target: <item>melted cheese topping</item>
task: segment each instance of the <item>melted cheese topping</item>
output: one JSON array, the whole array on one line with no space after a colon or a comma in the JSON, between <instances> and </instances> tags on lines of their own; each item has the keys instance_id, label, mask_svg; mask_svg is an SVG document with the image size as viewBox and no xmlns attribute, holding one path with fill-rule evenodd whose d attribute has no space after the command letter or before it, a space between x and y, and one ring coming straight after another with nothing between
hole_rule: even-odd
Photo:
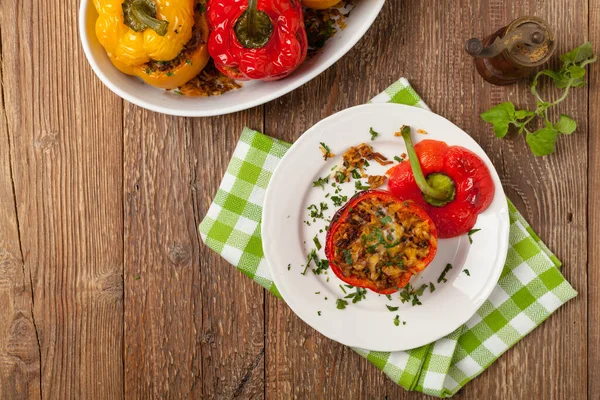
<instances>
[{"instance_id":1,"label":"melted cheese topping","mask_svg":"<svg viewBox=\"0 0 600 400\"><path fill-rule=\"evenodd\" d=\"M387 289L395 286L399 276L409 271L413 273L423 269L422 261L430 254L430 223L405 210L401 203L387 201L374 197L368 197L353 206L346 220L342 222L334 234L333 241L335 247L333 263L339 267L345 276L353 276L373 282L378 289Z\"/></svg>"}]
</instances>

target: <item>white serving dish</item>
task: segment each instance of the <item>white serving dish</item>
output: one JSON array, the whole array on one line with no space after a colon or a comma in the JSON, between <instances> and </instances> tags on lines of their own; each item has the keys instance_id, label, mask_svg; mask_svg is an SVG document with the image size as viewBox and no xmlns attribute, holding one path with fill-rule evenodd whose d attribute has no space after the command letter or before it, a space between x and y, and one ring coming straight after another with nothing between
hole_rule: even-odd
<instances>
[{"instance_id":1,"label":"white serving dish","mask_svg":"<svg viewBox=\"0 0 600 400\"><path fill-rule=\"evenodd\" d=\"M97 13L91 0L82 0L80 5L79 20L80 39L87 59L96 74L107 87L124 99L139 106L154 111L175 116L199 117L221 115L248 109L281 97L309 81L324 71L349 51L367 31L381 10L385 0L357 0L350 16L344 20L348 26L327 42L317 55L303 64L300 68L287 78L274 82L244 82L241 89L229 92L221 96L207 97L186 97L155 88L144 83L138 78L123 74L112 65L105 51L96 38L94 30Z\"/></svg>"}]
</instances>

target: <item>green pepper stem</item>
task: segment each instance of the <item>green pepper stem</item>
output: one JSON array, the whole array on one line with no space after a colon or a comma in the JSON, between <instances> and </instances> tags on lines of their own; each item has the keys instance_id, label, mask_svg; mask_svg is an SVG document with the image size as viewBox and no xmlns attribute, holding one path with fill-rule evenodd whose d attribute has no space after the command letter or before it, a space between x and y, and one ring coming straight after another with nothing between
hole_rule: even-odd
<instances>
[{"instance_id":1,"label":"green pepper stem","mask_svg":"<svg viewBox=\"0 0 600 400\"><path fill-rule=\"evenodd\" d=\"M248 32L248 35L252 38L256 37L256 24L257 4L257 0L249 0L248 3L247 14L248 12L248 24L247 28Z\"/></svg>"},{"instance_id":2,"label":"green pepper stem","mask_svg":"<svg viewBox=\"0 0 600 400\"><path fill-rule=\"evenodd\" d=\"M269 15L264 11L258 9L258 0L248 0L248 6L247 8L238 19L234 27L237 39L245 48L254 49L264 47L270 39L272 35L274 27Z\"/></svg>"},{"instance_id":3,"label":"green pepper stem","mask_svg":"<svg viewBox=\"0 0 600 400\"><path fill-rule=\"evenodd\" d=\"M416 182L419 188L425 196L428 196L434 199L442 201L451 201L454 197L454 192L449 193L447 190L440 190L437 188L430 185L424 175L411 138L411 130L409 126L403 126L401 130L401 134L405 142L411 168Z\"/></svg>"},{"instance_id":4,"label":"green pepper stem","mask_svg":"<svg viewBox=\"0 0 600 400\"><path fill-rule=\"evenodd\" d=\"M165 20L158 20L148 13L148 8L143 0L141 1L135 1L133 2L131 10L134 16L141 22L145 24L150 28L154 30L159 36L164 36L167 32L169 23Z\"/></svg>"}]
</instances>

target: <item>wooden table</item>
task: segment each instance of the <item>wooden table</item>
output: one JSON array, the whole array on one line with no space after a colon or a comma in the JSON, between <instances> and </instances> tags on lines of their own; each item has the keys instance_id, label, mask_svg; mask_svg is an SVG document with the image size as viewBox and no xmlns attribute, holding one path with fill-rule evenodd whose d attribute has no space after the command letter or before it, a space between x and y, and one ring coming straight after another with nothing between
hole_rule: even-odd
<instances>
[{"instance_id":1,"label":"wooden table","mask_svg":"<svg viewBox=\"0 0 600 400\"><path fill-rule=\"evenodd\" d=\"M212 199L244 125L291 142L319 120L341 109L365 102L401 76L406 76L432 108L469 132L491 156L509 197L564 264L563 273L580 294L462 390L456 398L596 399L600 390L599 346L600 274L600 173L600 65L593 65L588 88L576 89L560 109L578 119L577 133L560 139L556 155L533 158L521 136L498 141L478 113L503 100L532 105L526 83L499 89L483 82L462 49L467 38L488 34L521 15L534 14L546 19L556 29L559 54L591 38L600 51L600 0L509 1L458 0L432 1L388 0L380 17L365 37L346 57L309 84L267 105L224 117L197 119L174 118L149 112L121 100L100 83L87 63L77 38L77 0L4 0L0 2L2 106L0 116L0 398L261 398L423 398L420 394L406 392L351 350L325 338L297 319L287 306L241 274L201 243L197 228Z\"/></svg>"}]
</instances>

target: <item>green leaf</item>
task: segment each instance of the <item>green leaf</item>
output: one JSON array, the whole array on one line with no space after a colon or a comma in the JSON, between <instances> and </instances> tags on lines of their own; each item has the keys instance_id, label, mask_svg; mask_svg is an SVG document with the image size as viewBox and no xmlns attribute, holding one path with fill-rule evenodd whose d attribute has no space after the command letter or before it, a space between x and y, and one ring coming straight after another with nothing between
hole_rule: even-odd
<instances>
[{"instance_id":1,"label":"green leaf","mask_svg":"<svg viewBox=\"0 0 600 400\"><path fill-rule=\"evenodd\" d=\"M575 65L568 67L568 71L571 77L571 78L575 79L582 78L585 76L585 68Z\"/></svg>"},{"instance_id":2,"label":"green leaf","mask_svg":"<svg viewBox=\"0 0 600 400\"><path fill-rule=\"evenodd\" d=\"M570 63L574 64L579 63L593 56L593 50L592 46L590 42L586 42L580 46L575 48L569 52L564 54L560 56L560 60L566 63Z\"/></svg>"},{"instance_id":3,"label":"green leaf","mask_svg":"<svg viewBox=\"0 0 600 400\"><path fill-rule=\"evenodd\" d=\"M517 110L515 113L515 118L518 120L524 119L535 114L534 112L526 110Z\"/></svg>"},{"instance_id":4,"label":"green leaf","mask_svg":"<svg viewBox=\"0 0 600 400\"><path fill-rule=\"evenodd\" d=\"M507 135L509 124L515 120L515 108L513 102L504 102L484 112L479 116L485 121L491 123L494 127L494 132L497 137L502 138Z\"/></svg>"},{"instance_id":5,"label":"green leaf","mask_svg":"<svg viewBox=\"0 0 600 400\"><path fill-rule=\"evenodd\" d=\"M552 126L548 126L525 136L526 140L534 155L538 156L542 156L550 154L555 151L555 143L558 136L558 132Z\"/></svg>"},{"instance_id":6,"label":"green leaf","mask_svg":"<svg viewBox=\"0 0 600 400\"><path fill-rule=\"evenodd\" d=\"M577 129L577 122L567 115L561 114L558 121L553 126L555 130L563 134L570 134L572 133Z\"/></svg>"}]
</instances>

